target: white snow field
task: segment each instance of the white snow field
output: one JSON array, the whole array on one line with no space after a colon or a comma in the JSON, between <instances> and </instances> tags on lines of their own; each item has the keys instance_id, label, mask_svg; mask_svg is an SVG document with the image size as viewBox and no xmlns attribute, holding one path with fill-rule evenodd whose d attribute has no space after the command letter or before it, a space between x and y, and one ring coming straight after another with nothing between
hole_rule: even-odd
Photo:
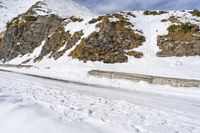
<instances>
[{"instance_id":1,"label":"white snow field","mask_svg":"<svg viewBox=\"0 0 200 133\"><path fill-rule=\"evenodd\" d=\"M156 86L138 83L132 84L131 88L117 88L98 86L80 85L68 82L67 83L17 74L0 71L0 128L2 133L47 133L62 133L66 132L73 133L133 133L137 132L142 133L196 133L200 132L200 90L196 88L173 88L160 86Z\"/></svg>"}]
</instances>

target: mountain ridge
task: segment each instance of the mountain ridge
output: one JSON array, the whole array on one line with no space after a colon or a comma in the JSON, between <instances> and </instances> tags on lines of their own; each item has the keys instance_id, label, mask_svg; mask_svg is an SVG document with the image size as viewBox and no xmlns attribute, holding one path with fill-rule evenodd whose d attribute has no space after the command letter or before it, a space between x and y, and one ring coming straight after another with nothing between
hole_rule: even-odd
<instances>
[{"instance_id":1,"label":"mountain ridge","mask_svg":"<svg viewBox=\"0 0 200 133\"><path fill-rule=\"evenodd\" d=\"M2 2L2 7L0 7L0 19L1 17L3 21L0 22L0 31L6 30L5 29L6 24L9 20L10 21L19 14L26 12L29 8L38 2L38 6L41 6L41 11L38 7L38 15L45 15L52 14L56 14L64 18L64 17L75 16L94 16L95 14L93 13L88 9L78 4L72 0L58 0L60 1L52 0L32 0L24 2L24 0L5 0L3 1ZM65 7L68 6L67 8ZM16 6L13 6L14 5Z\"/></svg>"}]
</instances>

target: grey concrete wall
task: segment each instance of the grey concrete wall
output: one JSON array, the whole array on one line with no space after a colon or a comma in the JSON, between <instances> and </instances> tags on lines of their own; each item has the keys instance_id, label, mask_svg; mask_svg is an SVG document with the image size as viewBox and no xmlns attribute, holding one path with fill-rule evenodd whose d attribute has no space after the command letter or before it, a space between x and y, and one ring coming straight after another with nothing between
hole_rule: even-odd
<instances>
[{"instance_id":1,"label":"grey concrete wall","mask_svg":"<svg viewBox=\"0 0 200 133\"><path fill-rule=\"evenodd\" d=\"M105 71L93 70L91 71L89 71L88 74L94 76L102 78L102 77L112 79L123 79L133 81L135 82L144 81L151 84L164 85L169 85L175 87L196 87L200 88L200 80L196 80L184 79L178 78L164 77L148 75L136 74L132 74L120 72Z\"/></svg>"}]
</instances>

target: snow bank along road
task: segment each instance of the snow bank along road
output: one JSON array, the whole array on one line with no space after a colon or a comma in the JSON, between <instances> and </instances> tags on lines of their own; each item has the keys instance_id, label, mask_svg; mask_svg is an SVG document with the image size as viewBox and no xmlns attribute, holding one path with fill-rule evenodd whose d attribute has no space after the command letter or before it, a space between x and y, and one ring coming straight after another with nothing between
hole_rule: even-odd
<instances>
[{"instance_id":1,"label":"snow bank along road","mask_svg":"<svg viewBox=\"0 0 200 133\"><path fill-rule=\"evenodd\" d=\"M51 133L60 133L64 132L77 133L112 133L110 132L121 133L137 132L148 133L162 132L171 133L196 133L200 132L200 89L196 88L176 88L166 89L166 87L144 84L142 89L137 89L137 83L129 89L123 88L114 88L82 85L74 83L67 83L45 79L8 72L0 71L0 130L4 133L22 133L33 132L42 133L46 132Z\"/></svg>"}]
</instances>

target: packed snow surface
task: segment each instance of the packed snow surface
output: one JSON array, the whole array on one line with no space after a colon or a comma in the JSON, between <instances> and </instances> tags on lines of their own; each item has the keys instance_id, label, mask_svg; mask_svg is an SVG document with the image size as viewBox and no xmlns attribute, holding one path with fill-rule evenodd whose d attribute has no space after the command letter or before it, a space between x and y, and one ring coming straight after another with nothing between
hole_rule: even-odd
<instances>
[{"instance_id":1,"label":"packed snow surface","mask_svg":"<svg viewBox=\"0 0 200 133\"><path fill-rule=\"evenodd\" d=\"M184 133L196 133L200 131L200 90L193 88L179 88L179 89L170 87L154 86L139 83L129 84L129 88L117 88L96 86L82 85L71 83L66 83L16 74L1 71L0 84L0 128L2 133L28 133L26 132L35 133L33 132L42 133L46 132L51 133L63 133L67 131L71 133L109 133L113 132L118 133L132 133L136 132L145 133L154 133L156 132L171 133L179 132Z\"/></svg>"}]
</instances>

